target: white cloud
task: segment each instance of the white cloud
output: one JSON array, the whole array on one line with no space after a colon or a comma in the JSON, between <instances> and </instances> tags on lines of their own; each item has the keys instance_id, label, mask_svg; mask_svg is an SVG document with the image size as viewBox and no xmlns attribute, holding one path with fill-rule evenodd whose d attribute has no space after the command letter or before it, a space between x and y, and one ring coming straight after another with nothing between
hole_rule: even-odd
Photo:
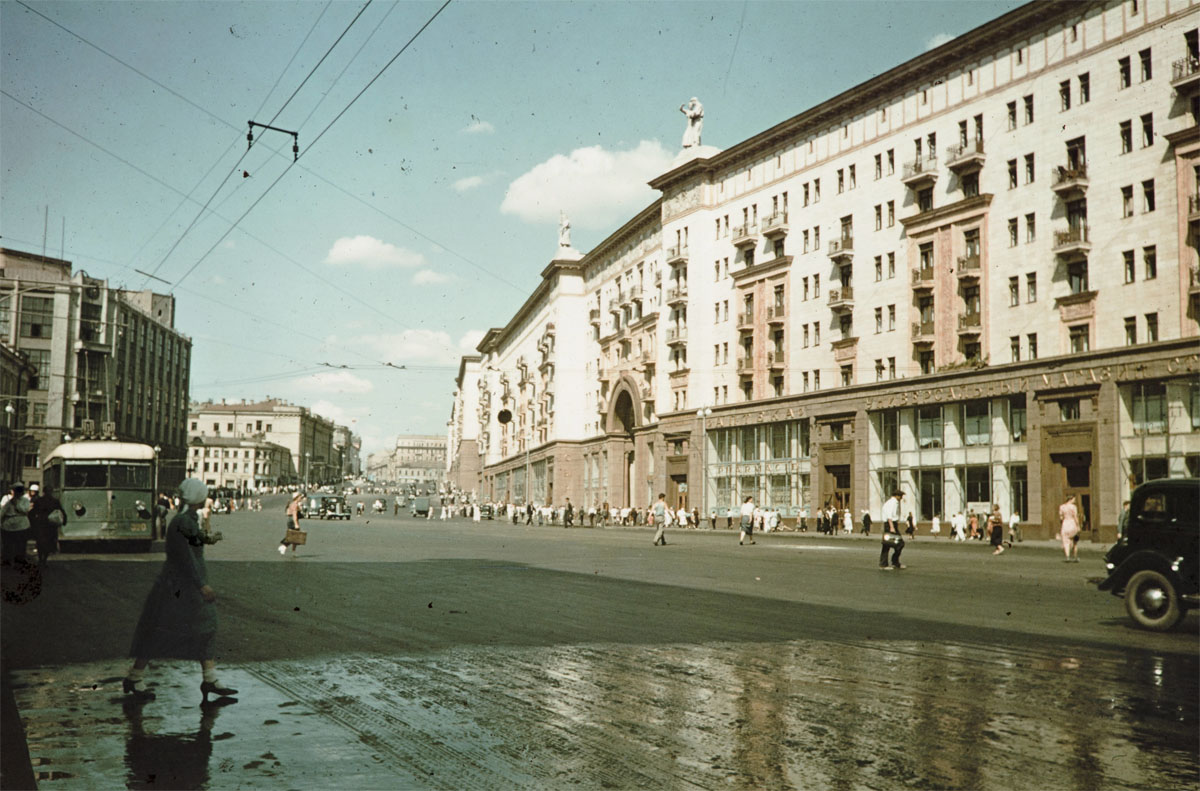
<instances>
[{"instance_id":1,"label":"white cloud","mask_svg":"<svg viewBox=\"0 0 1200 791\"><path fill-rule=\"evenodd\" d=\"M342 237L335 241L323 263L338 266L346 266L359 265L369 269L377 269L397 267L411 268L425 266L427 262L422 254L392 245L370 236L360 235L352 237Z\"/></svg>"},{"instance_id":2,"label":"white cloud","mask_svg":"<svg viewBox=\"0 0 1200 791\"><path fill-rule=\"evenodd\" d=\"M452 186L457 192L466 192L480 186L485 182L483 176L469 176L455 181Z\"/></svg>"},{"instance_id":3,"label":"white cloud","mask_svg":"<svg viewBox=\"0 0 1200 791\"><path fill-rule=\"evenodd\" d=\"M494 133L495 129L491 123L478 118L473 115L469 124L460 131L469 134L489 134Z\"/></svg>"},{"instance_id":4,"label":"white cloud","mask_svg":"<svg viewBox=\"0 0 1200 791\"><path fill-rule=\"evenodd\" d=\"M315 413L332 421L337 424L351 428L352 432L356 432L357 424L361 410L349 410L337 404L324 400L318 400L311 405L311 410ZM364 465L366 460L364 455L363 459Z\"/></svg>"},{"instance_id":5,"label":"white cloud","mask_svg":"<svg viewBox=\"0 0 1200 791\"><path fill-rule=\"evenodd\" d=\"M955 38L955 36L944 32L942 33L938 33L929 38L925 45L925 51L929 51L949 42Z\"/></svg>"},{"instance_id":6,"label":"white cloud","mask_svg":"<svg viewBox=\"0 0 1200 791\"><path fill-rule=\"evenodd\" d=\"M414 273L413 280L414 285L428 285L445 283L454 279L449 275L428 269L424 269Z\"/></svg>"},{"instance_id":7,"label":"white cloud","mask_svg":"<svg viewBox=\"0 0 1200 791\"><path fill-rule=\"evenodd\" d=\"M345 370L330 370L303 377L296 381L298 385L312 392L327 393L353 393L358 394L370 392L374 388L370 381Z\"/></svg>"},{"instance_id":8,"label":"white cloud","mask_svg":"<svg viewBox=\"0 0 1200 791\"><path fill-rule=\"evenodd\" d=\"M382 359L397 364L403 364L409 362L425 363L432 362L447 364L457 363L460 352L447 332L423 329L409 329L398 333L370 334L359 336L348 341L357 348L366 348Z\"/></svg>"},{"instance_id":9,"label":"white cloud","mask_svg":"<svg viewBox=\"0 0 1200 791\"><path fill-rule=\"evenodd\" d=\"M606 228L651 202L655 194L645 182L669 170L674 155L656 141L641 141L636 147L625 151L609 151L598 145L574 150L568 155L556 155L515 179L509 186L501 207L503 213L515 215L529 222L558 222L560 210L565 211L573 224L579 227Z\"/></svg>"},{"instance_id":10,"label":"white cloud","mask_svg":"<svg viewBox=\"0 0 1200 791\"><path fill-rule=\"evenodd\" d=\"M478 345L486 333L484 330L469 330L460 338L458 346L460 350L465 354L474 354Z\"/></svg>"}]
</instances>

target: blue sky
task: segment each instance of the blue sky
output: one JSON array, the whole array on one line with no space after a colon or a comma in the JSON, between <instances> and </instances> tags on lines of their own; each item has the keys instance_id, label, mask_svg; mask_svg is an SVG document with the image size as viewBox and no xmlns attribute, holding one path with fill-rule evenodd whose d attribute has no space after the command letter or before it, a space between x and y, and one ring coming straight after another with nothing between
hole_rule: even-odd
<instances>
[{"instance_id":1,"label":"blue sky","mask_svg":"<svg viewBox=\"0 0 1200 791\"><path fill-rule=\"evenodd\" d=\"M487 327L504 325L533 288L556 248L559 208L568 210L575 248L586 251L655 197L644 182L663 171L678 151L685 123L677 108L694 94L705 106L704 144L726 148L1017 6L1019 2L465 2L453 1L397 56L442 2L219 2L3 2L0 6L0 245L67 258L95 277L177 294L177 328L193 337L192 398L287 398L355 428L370 452L386 446L397 433L443 433L459 361ZM298 132L301 158L291 165L291 137L261 129L247 152L247 119Z\"/></svg>"}]
</instances>

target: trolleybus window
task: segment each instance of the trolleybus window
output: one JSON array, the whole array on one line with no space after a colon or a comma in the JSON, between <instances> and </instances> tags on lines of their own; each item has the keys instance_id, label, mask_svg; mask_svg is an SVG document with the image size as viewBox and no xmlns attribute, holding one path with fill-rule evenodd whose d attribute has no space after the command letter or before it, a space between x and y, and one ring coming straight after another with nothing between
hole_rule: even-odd
<instances>
[{"instance_id":1,"label":"trolleybus window","mask_svg":"<svg viewBox=\"0 0 1200 791\"><path fill-rule=\"evenodd\" d=\"M65 488L108 488L107 465L101 463L66 464Z\"/></svg>"},{"instance_id":2,"label":"trolleybus window","mask_svg":"<svg viewBox=\"0 0 1200 791\"><path fill-rule=\"evenodd\" d=\"M111 486L115 489L149 489L151 485L151 470L150 465L113 462L110 467Z\"/></svg>"}]
</instances>

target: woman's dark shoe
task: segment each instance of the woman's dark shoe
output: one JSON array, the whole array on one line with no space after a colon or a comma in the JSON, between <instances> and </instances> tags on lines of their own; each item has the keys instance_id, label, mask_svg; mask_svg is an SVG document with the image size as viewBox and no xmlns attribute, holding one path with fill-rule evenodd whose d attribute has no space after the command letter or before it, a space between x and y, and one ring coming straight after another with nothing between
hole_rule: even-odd
<instances>
[{"instance_id":1,"label":"woman's dark shoe","mask_svg":"<svg viewBox=\"0 0 1200 791\"><path fill-rule=\"evenodd\" d=\"M228 698L238 694L238 690L231 688L221 686L216 682L206 682L201 683L201 690L204 697L203 702L207 703L210 692L220 698Z\"/></svg>"},{"instance_id":2,"label":"woman's dark shoe","mask_svg":"<svg viewBox=\"0 0 1200 791\"><path fill-rule=\"evenodd\" d=\"M123 678L123 693L138 701L148 701L156 699L155 693L143 688L138 688L137 682L129 678Z\"/></svg>"}]
</instances>

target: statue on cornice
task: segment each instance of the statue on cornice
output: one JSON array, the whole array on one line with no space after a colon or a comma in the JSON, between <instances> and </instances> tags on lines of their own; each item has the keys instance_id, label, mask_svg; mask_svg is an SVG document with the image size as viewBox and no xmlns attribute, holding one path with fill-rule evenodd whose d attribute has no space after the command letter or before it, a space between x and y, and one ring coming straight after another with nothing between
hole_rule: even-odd
<instances>
[{"instance_id":1,"label":"statue on cornice","mask_svg":"<svg viewBox=\"0 0 1200 791\"><path fill-rule=\"evenodd\" d=\"M568 249L571 247L570 234L570 221L564 211L560 210L559 249Z\"/></svg>"},{"instance_id":2,"label":"statue on cornice","mask_svg":"<svg viewBox=\"0 0 1200 791\"><path fill-rule=\"evenodd\" d=\"M680 111L688 118L688 125L683 137L683 149L701 146L701 135L703 123L703 106L696 97L692 97L686 105L680 105Z\"/></svg>"}]
</instances>

